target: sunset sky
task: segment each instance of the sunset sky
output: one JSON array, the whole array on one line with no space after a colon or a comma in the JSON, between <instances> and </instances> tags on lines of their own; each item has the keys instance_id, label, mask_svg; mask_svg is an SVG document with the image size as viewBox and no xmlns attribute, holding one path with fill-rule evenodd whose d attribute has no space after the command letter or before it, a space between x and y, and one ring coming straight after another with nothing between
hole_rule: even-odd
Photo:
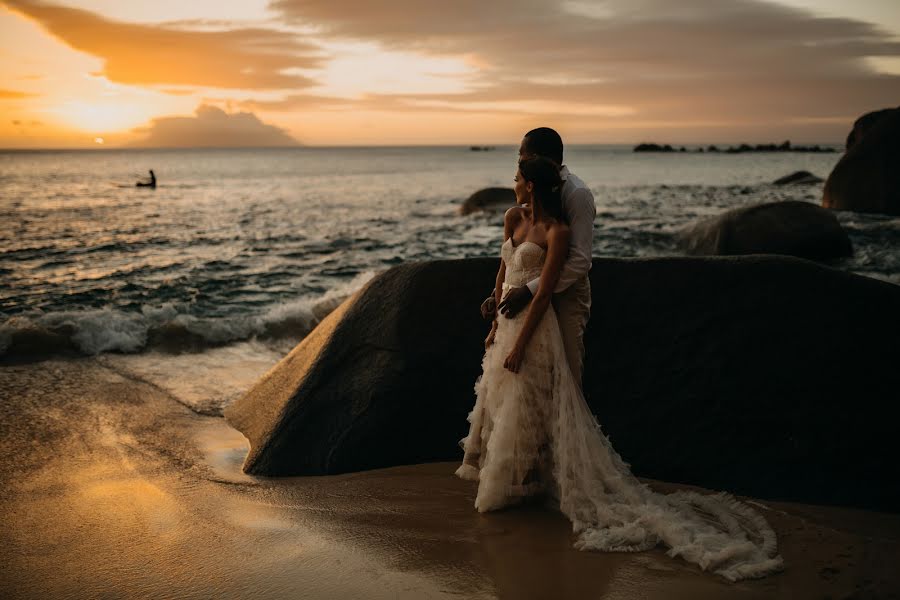
<instances>
[{"instance_id":1,"label":"sunset sky","mask_svg":"<svg viewBox=\"0 0 900 600\"><path fill-rule=\"evenodd\" d=\"M524 130L544 124L558 128L569 143L703 142L841 142L855 118L866 111L900 104L900 0L679 0L496 0L492 1L372 0L78 0L0 0L0 147L221 146L436 144L515 144Z\"/></svg>"}]
</instances>

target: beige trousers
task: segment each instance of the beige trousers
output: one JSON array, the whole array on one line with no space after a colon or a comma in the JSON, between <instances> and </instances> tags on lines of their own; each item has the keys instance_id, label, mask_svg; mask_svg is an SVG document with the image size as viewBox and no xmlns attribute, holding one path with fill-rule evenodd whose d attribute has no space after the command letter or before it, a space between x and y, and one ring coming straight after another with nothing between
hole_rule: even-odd
<instances>
[{"instance_id":1,"label":"beige trousers","mask_svg":"<svg viewBox=\"0 0 900 600\"><path fill-rule=\"evenodd\" d=\"M591 301L591 291L590 284L587 274L583 278L574 283L564 291L552 296L552 305L556 311L568 363L576 383L581 387L584 361L584 331L590 315Z\"/></svg>"}]
</instances>

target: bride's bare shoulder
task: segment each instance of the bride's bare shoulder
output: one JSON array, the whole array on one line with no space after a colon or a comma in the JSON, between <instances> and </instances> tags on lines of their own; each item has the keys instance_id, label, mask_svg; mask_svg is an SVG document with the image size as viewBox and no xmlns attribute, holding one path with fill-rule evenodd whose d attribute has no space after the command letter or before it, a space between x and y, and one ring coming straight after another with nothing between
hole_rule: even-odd
<instances>
[{"instance_id":1,"label":"bride's bare shoulder","mask_svg":"<svg viewBox=\"0 0 900 600\"><path fill-rule=\"evenodd\" d=\"M506 211L504 218L504 222L507 226L516 224L520 222L524 217L526 212L525 208L521 206L513 206Z\"/></svg>"}]
</instances>

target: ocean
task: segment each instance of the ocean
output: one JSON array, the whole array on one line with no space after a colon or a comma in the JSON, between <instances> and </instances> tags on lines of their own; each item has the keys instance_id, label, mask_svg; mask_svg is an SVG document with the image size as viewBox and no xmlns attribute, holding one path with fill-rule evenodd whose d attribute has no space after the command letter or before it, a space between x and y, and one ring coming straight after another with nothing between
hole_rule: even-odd
<instances>
[{"instance_id":1,"label":"ocean","mask_svg":"<svg viewBox=\"0 0 900 600\"><path fill-rule=\"evenodd\" d=\"M15 360L57 352L91 355L165 387L194 409L215 414L303 337L341 301L377 273L403 262L498 255L502 239L502 214L460 215L459 206L473 191L490 186L513 186L517 146L478 152L462 147L28 151L0 151L0 359ZM742 205L781 200L820 202L822 186L773 186L774 179L804 169L825 179L841 153L635 154L626 146L574 146L566 149L566 164L591 187L597 203L594 246L595 256L677 256L673 234L695 221ZM854 244L855 255L830 266L900 284L900 217L836 212ZM158 175L157 190L133 186L150 168ZM485 281L486 295L494 282Z\"/></svg>"}]
</instances>

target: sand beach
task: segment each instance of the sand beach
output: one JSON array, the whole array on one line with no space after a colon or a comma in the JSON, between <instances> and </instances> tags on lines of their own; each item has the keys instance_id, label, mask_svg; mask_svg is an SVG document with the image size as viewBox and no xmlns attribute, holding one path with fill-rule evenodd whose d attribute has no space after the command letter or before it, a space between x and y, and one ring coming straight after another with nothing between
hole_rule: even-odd
<instances>
[{"instance_id":1,"label":"sand beach","mask_svg":"<svg viewBox=\"0 0 900 600\"><path fill-rule=\"evenodd\" d=\"M226 598L444 598L888 598L900 595L900 515L859 510L749 499L775 527L786 571L762 580L733 584L666 555L661 549L631 555L584 553L572 549L570 526L563 516L536 505L481 516L473 509L475 486L452 476L456 463L420 464L325 477L256 478L240 472L247 442L220 417L198 415L159 388L92 357L0 366L2 446L0 544L0 595L5 598L119 597ZM653 488L668 491L680 486L649 480Z\"/></svg>"}]
</instances>

